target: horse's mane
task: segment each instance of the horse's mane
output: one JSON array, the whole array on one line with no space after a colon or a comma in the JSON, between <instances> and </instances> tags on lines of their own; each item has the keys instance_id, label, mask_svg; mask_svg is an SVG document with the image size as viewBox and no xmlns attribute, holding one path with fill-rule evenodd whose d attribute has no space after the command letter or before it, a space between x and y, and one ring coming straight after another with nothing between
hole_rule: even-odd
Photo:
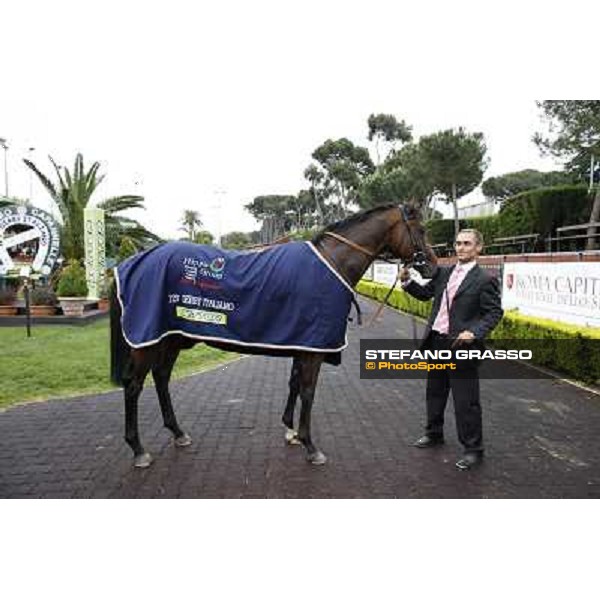
<instances>
[{"instance_id":1,"label":"horse's mane","mask_svg":"<svg viewBox=\"0 0 600 600\"><path fill-rule=\"evenodd\" d=\"M364 222L377 213L386 211L392 208L398 208L398 205L393 203L389 203L387 204L379 205L373 208L358 212L344 219L325 226L322 230L318 232L312 240L313 244L321 241L324 237L326 232L343 233L353 226ZM408 214L412 216L413 212L418 212L416 208L411 205L405 205Z\"/></svg>"}]
</instances>

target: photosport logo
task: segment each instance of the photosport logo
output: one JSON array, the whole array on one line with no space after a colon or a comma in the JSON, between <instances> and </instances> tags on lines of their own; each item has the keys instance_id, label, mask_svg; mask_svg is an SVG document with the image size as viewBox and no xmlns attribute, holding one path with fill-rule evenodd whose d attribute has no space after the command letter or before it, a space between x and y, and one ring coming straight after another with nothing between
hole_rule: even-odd
<instances>
[{"instance_id":1,"label":"photosport logo","mask_svg":"<svg viewBox=\"0 0 600 600\"><path fill-rule=\"evenodd\" d=\"M535 368L535 357L547 341L543 340L494 340L494 344L476 342L470 345L453 345L452 340L448 340L447 349L420 349L421 340L399 339L360 339L360 379L406 379L425 378L430 372L447 372L451 377L473 377L473 369L478 369L480 378L497 379L527 379L552 378L551 374L546 371Z\"/></svg>"}]
</instances>

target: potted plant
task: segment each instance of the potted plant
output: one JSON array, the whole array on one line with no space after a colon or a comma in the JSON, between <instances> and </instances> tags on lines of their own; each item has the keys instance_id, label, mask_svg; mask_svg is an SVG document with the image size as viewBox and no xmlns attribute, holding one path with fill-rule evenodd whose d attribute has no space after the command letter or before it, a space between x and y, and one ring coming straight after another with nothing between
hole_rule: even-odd
<instances>
[{"instance_id":1,"label":"potted plant","mask_svg":"<svg viewBox=\"0 0 600 600\"><path fill-rule=\"evenodd\" d=\"M17 314L16 297L16 291L11 287L7 287L0 290L0 316L12 316Z\"/></svg>"},{"instance_id":2,"label":"potted plant","mask_svg":"<svg viewBox=\"0 0 600 600\"><path fill-rule=\"evenodd\" d=\"M75 260L71 260L62 271L59 280L57 289L58 299L65 316L82 316L88 292L85 269Z\"/></svg>"},{"instance_id":3,"label":"potted plant","mask_svg":"<svg viewBox=\"0 0 600 600\"><path fill-rule=\"evenodd\" d=\"M30 312L32 316L51 316L56 313L57 297L55 292L50 286L44 285L40 285L33 288L30 292Z\"/></svg>"}]
</instances>

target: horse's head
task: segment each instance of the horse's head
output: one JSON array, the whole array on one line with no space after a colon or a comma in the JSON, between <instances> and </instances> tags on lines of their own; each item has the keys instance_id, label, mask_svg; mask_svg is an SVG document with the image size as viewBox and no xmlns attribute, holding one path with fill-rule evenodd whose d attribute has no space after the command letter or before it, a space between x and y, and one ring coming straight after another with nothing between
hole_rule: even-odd
<instances>
[{"instance_id":1,"label":"horse's head","mask_svg":"<svg viewBox=\"0 0 600 600\"><path fill-rule=\"evenodd\" d=\"M386 247L395 258L401 258L406 266L414 267L424 278L431 278L436 269L437 258L433 251L426 241L425 230L421 222L420 212L415 206L408 204L398 206L400 218L395 210L391 211L396 222L389 232Z\"/></svg>"}]
</instances>

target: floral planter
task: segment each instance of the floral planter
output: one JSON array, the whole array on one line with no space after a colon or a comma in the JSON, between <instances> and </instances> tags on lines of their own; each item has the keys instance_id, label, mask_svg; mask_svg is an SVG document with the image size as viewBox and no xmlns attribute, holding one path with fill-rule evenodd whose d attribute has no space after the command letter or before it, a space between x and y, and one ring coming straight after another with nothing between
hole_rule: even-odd
<instances>
[{"instance_id":1,"label":"floral planter","mask_svg":"<svg viewBox=\"0 0 600 600\"><path fill-rule=\"evenodd\" d=\"M86 298L78 297L59 297L60 305L62 309L65 316L72 317L80 317L83 315Z\"/></svg>"},{"instance_id":2,"label":"floral planter","mask_svg":"<svg viewBox=\"0 0 600 600\"><path fill-rule=\"evenodd\" d=\"M13 316L17 314L17 310L18 310L16 306L8 305L0 305L0 316Z\"/></svg>"},{"instance_id":3,"label":"floral planter","mask_svg":"<svg viewBox=\"0 0 600 600\"><path fill-rule=\"evenodd\" d=\"M56 314L56 307L47 305L30 305L30 312L31 316L52 316Z\"/></svg>"}]
</instances>

